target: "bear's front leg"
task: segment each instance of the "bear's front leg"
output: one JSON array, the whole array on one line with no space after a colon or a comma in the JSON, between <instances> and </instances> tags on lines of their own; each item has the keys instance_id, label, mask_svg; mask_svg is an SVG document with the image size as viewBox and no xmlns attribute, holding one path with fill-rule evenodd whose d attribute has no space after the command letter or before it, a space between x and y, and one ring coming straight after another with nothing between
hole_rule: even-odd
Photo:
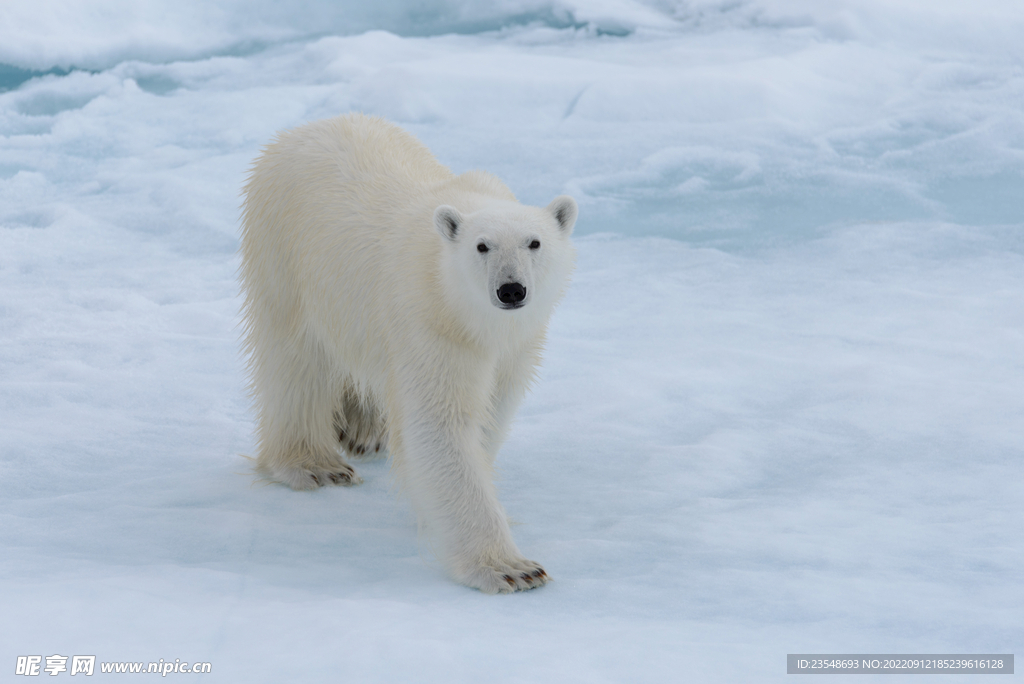
<instances>
[{"instance_id":1,"label":"bear's front leg","mask_svg":"<svg viewBox=\"0 0 1024 684\"><path fill-rule=\"evenodd\" d=\"M425 396L421 401L408 401L404 411L401 462L405 486L447 569L458 582L488 593L506 593L534 588L544 584L550 579L541 565L523 557L513 541L506 514L498 499L489 458L484 451L482 420L430 402Z\"/></svg>"}]
</instances>

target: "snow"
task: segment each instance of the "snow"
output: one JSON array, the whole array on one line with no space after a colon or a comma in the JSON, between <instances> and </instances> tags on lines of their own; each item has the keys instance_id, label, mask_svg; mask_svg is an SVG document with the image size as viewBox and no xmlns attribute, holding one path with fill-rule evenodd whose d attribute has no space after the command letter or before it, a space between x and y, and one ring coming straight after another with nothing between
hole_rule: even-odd
<instances>
[{"instance_id":1,"label":"snow","mask_svg":"<svg viewBox=\"0 0 1024 684\"><path fill-rule=\"evenodd\" d=\"M569 1L309 3L306 12L276 2L17 2L0 9L0 315L0 641L8 668L18 655L95 654L98 661L211 661L211 681L761 682L785 680L785 653L1022 653L1024 538L1024 239L1023 16L1014 2ZM276 131L354 109L386 116L419 136L455 172L485 167L534 205L567 191L580 200L579 263L571 291L553 319L544 370L499 458L501 492L520 546L556 579L540 591L488 597L449 582L417 536L412 512L394 488L386 462L359 463L363 486L299 493L257 481L251 473L252 425L238 344L237 243L239 192L247 165Z\"/></svg>"}]
</instances>

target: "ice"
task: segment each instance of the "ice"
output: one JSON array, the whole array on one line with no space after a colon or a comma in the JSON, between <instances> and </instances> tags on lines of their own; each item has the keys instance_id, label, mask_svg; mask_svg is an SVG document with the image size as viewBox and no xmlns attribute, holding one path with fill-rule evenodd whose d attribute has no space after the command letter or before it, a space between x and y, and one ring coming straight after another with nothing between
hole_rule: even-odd
<instances>
[{"instance_id":1,"label":"ice","mask_svg":"<svg viewBox=\"0 0 1024 684\"><path fill-rule=\"evenodd\" d=\"M46 70L52 67L104 69L128 59L161 62L220 54L250 55L272 44L338 34L350 35L372 30L386 30L400 35L415 36L492 31L515 25L588 26L607 34L627 34L641 27L671 29L677 24L670 7L640 0L505 0L489 3L451 0L411 3L401 0L373 2L315 0L295 6L269 0L185 0L173 4L159 0L113 0L84 4L70 0L51 0L44 5L15 0L0 7L0 63L22 70ZM24 75L16 69L8 78Z\"/></svg>"},{"instance_id":2,"label":"ice","mask_svg":"<svg viewBox=\"0 0 1024 684\"><path fill-rule=\"evenodd\" d=\"M209 660L214 681L652 681L753 682L783 680L786 652L1021 653L1024 334L1024 127L1023 16L1014 2L692 2L306 3L303 10L273 2L64 2L0 4L0 598L4 666L20 655L95 654L99 661ZM564 191L580 200L579 262L572 288L552 321L544 370L499 458L501 492L523 552L543 563L556 580L537 592L487 597L449 582L416 534L414 518L384 462L359 463L362 486L301 494L257 481L251 471L253 429L238 342L237 239L239 193L248 164L276 131L352 109L385 116L416 134L455 172L481 167L500 175L524 202L543 205Z\"/></svg>"}]
</instances>

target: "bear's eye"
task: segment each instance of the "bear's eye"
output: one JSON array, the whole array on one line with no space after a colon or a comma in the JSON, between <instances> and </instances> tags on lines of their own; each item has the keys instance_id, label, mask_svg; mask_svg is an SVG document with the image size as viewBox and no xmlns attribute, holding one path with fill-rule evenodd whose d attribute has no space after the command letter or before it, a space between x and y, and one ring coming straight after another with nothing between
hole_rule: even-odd
<instances>
[{"instance_id":1,"label":"bear's eye","mask_svg":"<svg viewBox=\"0 0 1024 684\"><path fill-rule=\"evenodd\" d=\"M533 240L529 245L529 249L534 250L539 249L541 243L537 240Z\"/></svg>"},{"instance_id":2,"label":"bear's eye","mask_svg":"<svg viewBox=\"0 0 1024 684\"><path fill-rule=\"evenodd\" d=\"M489 248L483 243L478 243L477 248L478 252L483 253L489 252Z\"/></svg>"}]
</instances>

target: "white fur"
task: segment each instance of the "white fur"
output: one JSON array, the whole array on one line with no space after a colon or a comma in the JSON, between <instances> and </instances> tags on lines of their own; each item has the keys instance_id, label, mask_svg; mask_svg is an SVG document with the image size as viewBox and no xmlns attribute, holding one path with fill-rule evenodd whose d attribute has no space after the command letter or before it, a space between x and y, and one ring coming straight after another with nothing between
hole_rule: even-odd
<instances>
[{"instance_id":1,"label":"white fur","mask_svg":"<svg viewBox=\"0 0 1024 684\"><path fill-rule=\"evenodd\" d=\"M569 239L577 212L575 201L562 195L545 208L522 206L500 180L478 170L455 176L412 136L381 119L355 114L309 124L280 135L254 163L245 191L241 253L246 343L258 415L258 472L298 490L360 481L338 449L357 455L387 447L400 478L445 565L456 580L489 593L531 588L548 581L542 567L519 554L493 483L492 463L538 362L549 317L568 282L575 254ZM496 292L511 280L526 287L520 308L505 309Z\"/></svg>"}]
</instances>

